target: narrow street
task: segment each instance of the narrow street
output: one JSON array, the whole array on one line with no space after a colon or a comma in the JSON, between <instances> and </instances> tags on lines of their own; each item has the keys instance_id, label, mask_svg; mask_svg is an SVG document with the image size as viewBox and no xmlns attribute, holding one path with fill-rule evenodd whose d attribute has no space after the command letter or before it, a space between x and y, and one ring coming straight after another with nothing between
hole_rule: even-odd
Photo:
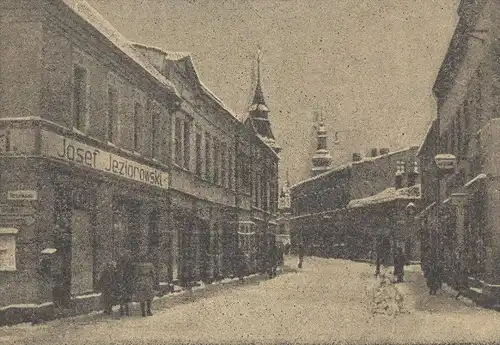
<instances>
[{"instance_id":1,"label":"narrow street","mask_svg":"<svg viewBox=\"0 0 500 345\"><path fill-rule=\"evenodd\" d=\"M303 269L283 274L274 279L253 282L192 297L190 302L171 304L168 298L157 300L154 305L154 316L143 319L135 309L133 317L120 319L105 318L101 315L89 315L55 321L35 326L26 324L0 328L0 344L129 344L187 343L254 342L262 343L291 342L307 343L316 342L390 342L407 343L411 342L488 341L500 338L500 313L475 307L466 299L455 300L452 292L440 291L437 296L429 296L422 276L417 266L409 266L406 274L407 282L395 286L404 297L404 307L408 312L394 316L372 313L371 306L374 288L379 282L373 275L374 267L368 264L339 260L306 258ZM288 265L296 265L295 258L288 258Z\"/></svg>"}]
</instances>

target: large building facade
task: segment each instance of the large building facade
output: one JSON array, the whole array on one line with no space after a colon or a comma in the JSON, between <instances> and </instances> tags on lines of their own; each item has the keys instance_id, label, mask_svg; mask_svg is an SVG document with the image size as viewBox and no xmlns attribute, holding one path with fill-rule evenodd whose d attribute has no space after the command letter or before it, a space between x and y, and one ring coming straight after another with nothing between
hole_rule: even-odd
<instances>
[{"instance_id":1,"label":"large building facade","mask_svg":"<svg viewBox=\"0 0 500 345\"><path fill-rule=\"evenodd\" d=\"M200 81L189 55L167 52L129 42L85 2L69 0L4 1L0 1L3 50L0 54L0 132L2 169L0 188L0 286L4 292L0 298L0 306L5 313L11 305L51 302L51 281L40 272L40 263L47 254L59 257L61 282L67 294L66 304L95 297L96 280L107 261L117 259L124 248L139 260L150 259L156 267L158 286L202 280L210 281L232 274L234 246L246 246L256 269L261 251L267 253L268 235L275 232L278 191L278 154L251 127L240 120Z\"/></svg>"},{"instance_id":2,"label":"large building facade","mask_svg":"<svg viewBox=\"0 0 500 345\"><path fill-rule=\"evenodd\" d=\"M293 185L290 190L292 214L291 219L291 237L293 247L302 242L310 254L332 257L343 257L357 259L371 258L379 237L388 237L391 243L391 247L403 245L408 241L408 236L397 235L404 232L404 224L400 222L409 203L419 200L419 175L414 173L417 147L412 148L380 155L374 153L373 157L360 158L356 153L353 162L333 169Z\"/></svg>"},{"instance_id":3,"label":"large building facade","mask_svg":"<svg viewBox=\"0 0 500 345\"><path fill-rule=\"evenodd\" d=\"M462 0L458 8L459 20L434 86L434 92L437 102L437 118L431 127L419 153L422 171L424 197L426 209L419 217L422 225L422 235L429 243L427 259L431 257L431 249L437 249L437 259L444 263L447 282L454 284L460 267L467 272L471 287L488 299L498 300L500 296L500 238L498 212L500 206L499 189L498 135L500 130L498 93L499 89L500 66L498 61L500 26L500 4L495 1L470 1ZM453 154L457 159L456 171L446 176L438 175L433 156L444 153ZM437 214L436 201L440 201L441 213ZM440 191L439 199L436 191Z\"/></svg>"}]
</instances>

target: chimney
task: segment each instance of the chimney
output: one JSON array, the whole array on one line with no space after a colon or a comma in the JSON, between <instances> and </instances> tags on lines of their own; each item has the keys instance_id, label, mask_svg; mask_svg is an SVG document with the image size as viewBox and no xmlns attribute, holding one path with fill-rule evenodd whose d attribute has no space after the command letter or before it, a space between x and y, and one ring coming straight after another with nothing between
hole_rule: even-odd
<instances>
[{"instance_id":1,"label":"chimney","mask_svg":"<svg viewBox=\"0 0 500 345\"><path fill-rule=\"evenodd\" d=\"M370 157L377 157L378 153L378 149L376 148L372 148L370 152Z\"/></svg>"},{"instance_id":2,"label":"chimney","mask_svg":"<svg viewBox=\"0 0 500 345\"><path fill-rule=\"evenodd\" d=\"M389 148L380 148L379 150L379 154L382 155L390 154L388 153L390 152Z\"/></svg>"},{"instance_id":3,"label":"chimney","mask_svg":"<svg viewBox=\"0 0 500 345\"><path fill-rule=\"evenodd\" d=\"M362 157L361 157L360 153L354 152L356 153L353 153L352 157L352 161L355 162L361 161Z\"/></svg>"},{"instance_id":4,"label":"chimney","mask_svg":"<svg viewBox=\"0 0 500 345\"><path fill-rule=\"evenodd\" d=\"M418 174L418 163L414 161L413 165L408 172L407 181L407 187L411 187L415 185Z\"/></svg>"}]
</instances>

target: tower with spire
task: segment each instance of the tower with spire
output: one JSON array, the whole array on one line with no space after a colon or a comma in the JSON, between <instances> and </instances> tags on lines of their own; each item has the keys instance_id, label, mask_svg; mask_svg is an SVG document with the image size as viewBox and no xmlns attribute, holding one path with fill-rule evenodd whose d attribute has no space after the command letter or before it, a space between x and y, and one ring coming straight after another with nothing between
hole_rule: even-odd
<instances>
[{"instance_id":1,"label":"tower with spire","mask_svg":"<svg viewBox=\"0 0 500 345\"><path fill-rule=\"evenodd\" d=\"M251 125L259 137L277 153L278 153L282 150L277 144L274 136L272 132L271 124L269 118L269 113L270 111L266 104L261 83L261 52L259 47L257 55L257 81L252 103L249 108L249 115L245 122Z\"/></svg>"},{"instance_id":2,"label":"tower with spire","mask_svg":"<svg viewBox=\"0 0 500 345\"><path fill-rule=\"evenodd\" d=\"M321 115L319 121L319 125L317 128L317 148L315 153L312 158L312 169L311 173L313 177L324 172L330 169L330 165L332 161L332 157L327 147L327 134L326 127L324 121L323 115Z\"/></svg>"}]
</instances>

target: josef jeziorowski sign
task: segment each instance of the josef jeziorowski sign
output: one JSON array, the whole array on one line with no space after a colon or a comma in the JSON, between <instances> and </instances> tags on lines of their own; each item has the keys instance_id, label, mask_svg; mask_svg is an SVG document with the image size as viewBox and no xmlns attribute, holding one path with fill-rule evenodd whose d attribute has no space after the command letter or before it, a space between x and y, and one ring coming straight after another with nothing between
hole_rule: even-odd
<instances>
[{"instance_id":1,"label":"josef jeziorowski sign","mask_svg":"<svg viewBox=\"0 0 500 345\"><path fill-rule=\"evenodd\" d=\"M140 182L166 189L168 188L168 174L160 170L136 162L114 154L59 135L51 132L44 131L42 139L42 154L62 160L86 166L101 171L131 179Z\"/></svg>"}]
</instances>

